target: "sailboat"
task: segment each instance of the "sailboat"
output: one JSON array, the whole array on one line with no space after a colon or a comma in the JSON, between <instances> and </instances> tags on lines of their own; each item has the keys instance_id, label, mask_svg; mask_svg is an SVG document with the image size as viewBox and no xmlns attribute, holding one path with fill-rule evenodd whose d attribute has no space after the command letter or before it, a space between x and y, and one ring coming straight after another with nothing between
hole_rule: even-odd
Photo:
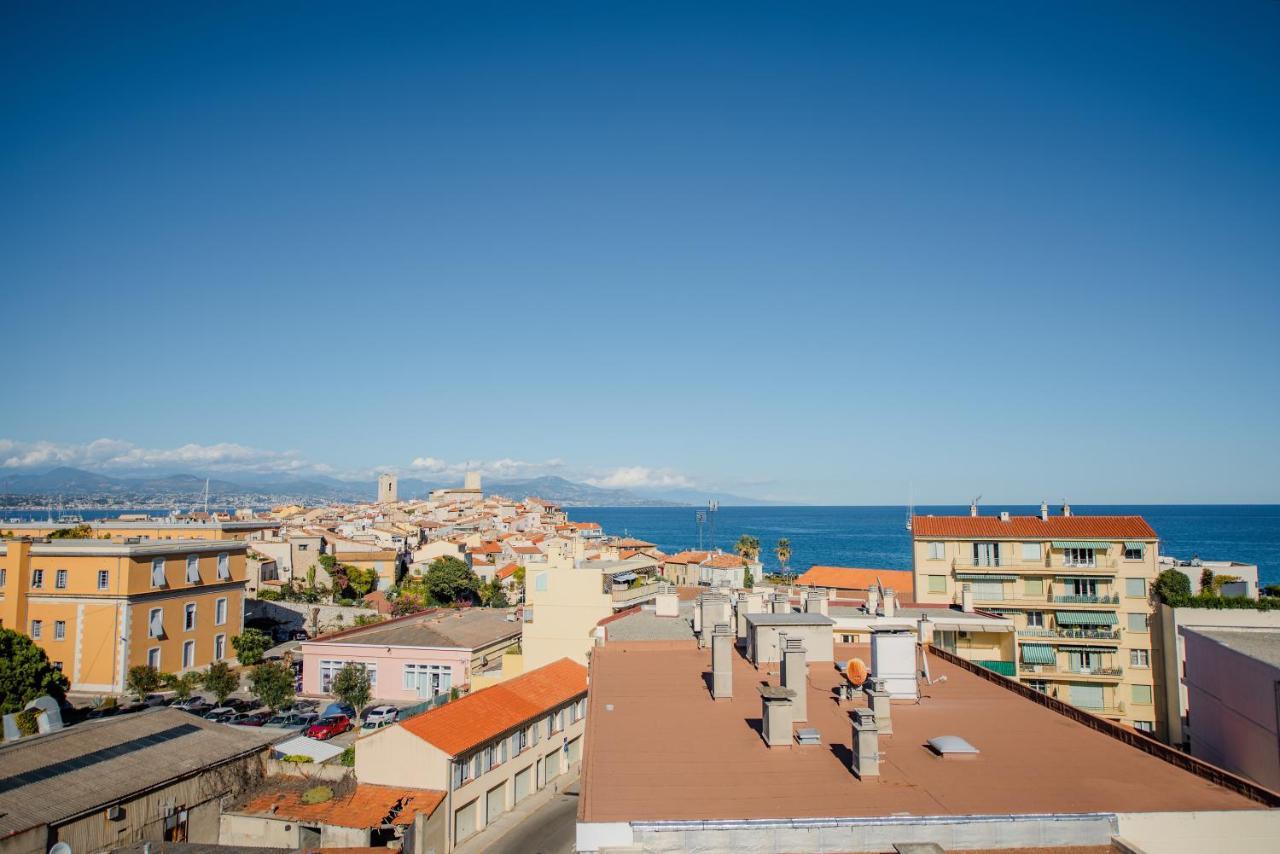
<instances>
[{"instance_id":1,"label":"sailboat","mask_svg":"<svg viewBox=\"0 0 1280 854\"><path fill-rule=\"evenodd\" d=\"M914 510L913 487L909 487L909 504L906 519L905 528L908 532L912 531L912 518L914 514Z\"/></svg>"}]
</instances>

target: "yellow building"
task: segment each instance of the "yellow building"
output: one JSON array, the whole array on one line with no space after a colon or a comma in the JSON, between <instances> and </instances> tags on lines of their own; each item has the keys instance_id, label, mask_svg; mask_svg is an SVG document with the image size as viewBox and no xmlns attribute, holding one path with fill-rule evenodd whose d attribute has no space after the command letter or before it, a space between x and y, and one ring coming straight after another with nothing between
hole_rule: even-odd
<instances>
[{"instance_id":1,"label":"yellow building","mask_svg":"<svg viewBox=\"0 0 1280 854\"><path fill-rule=\"evenodd\" d=\"M1051 516L1043 505L1039 516L977 516L976 506L967 517L915 516L912 523L916 599L922 603L965 604L966 593L976 608L1013 618L1017 633L1016 679L1063 701L1153 734L1164 732L1162 656L1160 634L1151 630L1151 586L1158 573L1158 537L1145 520L1137 516L1073 516L1065 505L1061 516Z\"/></svg>"},{"instance_id":2,"label":"yellow building","mask_svg":"<svg viewBox=\"0 0 1280 854\"><path fill-rule=\"evenodd\" d=\"M105 540L34 540L23 538L0 542L0 625L29 635L70 680L72 691L123 692L129 667L149 663L161 671L175 673L207 667L211 662L233 658L231 641L242 630L247 543L236 540L187 539L116 542Z\"/></svg>"},{"instance_id":3,"label":"yellow building","mask_svg":"<svg viewBox=\"0 0 1280 854\"><path fill-rule=\"evenodd\" d=\"M194 539L233 540L261 539L268 533L276 531L280 526L279 521L273 519L181 520L166 518L147 518L143 519L103 519L85 523L24 522L0 523L0 531L20 537L46 537L58 530L72 528L79 524L88 524L94 539L188 540Z\"/></svg>"}]
</instances>

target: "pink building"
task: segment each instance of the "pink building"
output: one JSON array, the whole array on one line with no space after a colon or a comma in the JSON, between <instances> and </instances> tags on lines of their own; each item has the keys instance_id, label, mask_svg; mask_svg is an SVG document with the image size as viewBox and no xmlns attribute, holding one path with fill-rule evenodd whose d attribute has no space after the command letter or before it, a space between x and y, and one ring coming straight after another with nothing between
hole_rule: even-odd
<instances>
[{"instance_id":1,"label":"pink building","mask_svg":"<svg viewBox=\"0 0 1280 854\"><path fill-rule=\"evenodd\" d=\"M348 630L303 643L300 652L303 664L302 694L312 696L329 696L332 677L348 662L362 664L369 672L375 699L405 704L426 700L455 688L468 689L472 675L499 665L504 651L520 643L521 629L512 609L469 608L465 609L436 609Z\"/></svg>"}]
</instances>

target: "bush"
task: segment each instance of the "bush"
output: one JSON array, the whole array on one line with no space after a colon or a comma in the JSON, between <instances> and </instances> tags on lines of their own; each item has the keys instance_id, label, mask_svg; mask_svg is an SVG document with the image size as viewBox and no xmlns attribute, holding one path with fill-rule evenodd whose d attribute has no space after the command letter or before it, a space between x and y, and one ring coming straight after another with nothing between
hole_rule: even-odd
<instances>
[{"instance_id":1,"label":"bush","mask_svg":"<svg viewBox=\"0 0 1280 854\"><path fill-rule=\"evenodd\" d=\"M38 723L39 710L35 709L27 709L15 714L15 720L19 733L23 736L27 736L37 734L39 730Z\"/></svg>"},{"instance_id":2,"label":"bush","mask_svg":"<svg viewBox=\"0 0 1280 854\"><path fill-rule=\"evenodd\" d=\"M232 638L232 645L236 653L239 663L244 666L251 666L261 663L263 659L263 653L272 646L272 640L270 636L256 628L246 628L238 635Z\"/></svg>"},{"instance_id":3,"label":"bush","mask_svg":"<svg viewBox=\"0 0 1280 854\"><path fill-rule=\"evenodd\" d=\"M289 763L301 764L310 763L314 761L312 757L300 754L291 754L283 757L282 761Z\"/></svg>"},{"instance_id":4,"label":"bush","mask_svg":"<svg viewBox=\"0 0 1280 854\"><path fill-rule=\"evenodd\" d=\"M312 805L327 802L333 798L333 790L327 786L316 786L305 791L301 797L302 804Z\"/></svg>"},{"instance_id":5,"label":"bush","mask_svg":"<svg viewBox=\"0 0 1280 854\"><path fill-rule=\"evenodd\" d=\"M1194 596L1180 596L1164 600L1165 604L1177 608L1199 608L1219 610L1255 610L1264 612L1280 608L1280 598L1274 597L1263 597L1257 600L1242 596L1230 597L1202 593Z\"/></svg>"},{"instance_id":6,"label":"bush","mask_svg":"<svg viewBox=\"0 0 1280 854\"><path fill-rule=\"evenodd\" d=\"M347 746L339 758L340 765L349 767L353 767L355 763L355 744Z\"/></svg>"},{"instance_id":7,"label":"bush","mask_svg":"<svg viewBox=\"0 0 1280 854\"><path fill-rule=\"evenodd\" d=\"M271 588L260 588L257 592L257 599L261 601L280 601L282 597L279 591Z\"/></svg>"}]
</instances>

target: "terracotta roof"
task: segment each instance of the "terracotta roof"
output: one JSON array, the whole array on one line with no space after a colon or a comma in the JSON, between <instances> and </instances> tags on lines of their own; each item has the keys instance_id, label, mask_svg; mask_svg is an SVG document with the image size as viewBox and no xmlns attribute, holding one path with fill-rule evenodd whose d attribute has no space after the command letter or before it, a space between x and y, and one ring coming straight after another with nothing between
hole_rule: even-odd
<instances>
[{"instance_id":1,"label":"terracotta roof","mask_svg":"<svg viewBox=\"0 0 1280 854\"><path fill-rule=\"evenodd\" d=\"M656 544L648 542L635 538L626 537L628 538L620 538L612 541L609 545L619 548L629 548L636 549L649 548L655 546Z\"/></svg>"},{"instance_id":2,"label":"terracotta roof","mask_svg":"<svg viewBox=\"0 0 1280 854\"><path fill-rule=\"evenodd\" d=\"M520 554L542 554L541 550L536 546L530 545L526 546L522 545L511 546L511 550L515 553Z\"/></svg>"},{"instance_id":3,"label":"terracotta roof","mask_svg":"<svg viewBox=\"0 0 1280 854\"><path fill-rule=\"evenodd\" d=\"M913 516L912 531L915 538L938 537L972 538L976 537L1041 539L1064 538L1095 538L1113 540L1133 539L1148 540L1157 539L1157 534L1141 516L1051 516L1046 521L1037 516L1016 516L1005 522L997 516Z\"/></svg>"},{"instance_id":4,"label":"terracotta roof","mask_svg":"<svg viewBox=\"0 0 1280 854\"><path fill-rule=\"evenodd\" d=\"M496 575L496 579L503 580L512 576L519 567L514 563L510 563L497 570Z\"/></svg>"},{"instance_id":5,"label":"terracotta roof","mask_svg":"<svg viewBox=\"0 0 1280 854\"><path fill-rule=\"evenodd\" d=\"M501 547L493 542L485 542L479 546L469 549L472 553L483 554L493 554L501 552Z\"/></svg>"},{"instance_id":6,"label":"terracotta roof","mask_svg":"<svg viewBox=\"0 0 1280 854\"><path fill-rule=\"evenodd\" d=\"M674 555L665 558L665 563L700 563L706 559L709 553L704 551L682 551Z\"/></svg>"},{"instance_id":7,"label":"terracotta roof","mask_svg":"<svg viewBox=\"0 0 1280 854\"><path fill-rule=\"evenodd\" d=\"M713 568L733 568L745 565L744 559L737 555L724 553L711 556L708 560L703 561L701 565Z\"/></svg>"},{"instance_id":8,"label":"terracotta roof","mask_svg":"<svg viewBox=\"0 0 1280 854\"><path fill-rule=\"evenodd\" d=\"M502 683L485 688L399 724L404 729L452 756L457 756L586 693L587 689L587 668L567 658L557 661Z\"/></svg>"},{"instance_id":9,"label":"terracotta roof","mask_svg":"<svg viewBox=\"0 0 1280 854\"><path fill-rule=\"evenodd\" d=\"M887 588L892 588L900 592L905 592L913 589L914 580L912 571L842 567L832 566L814 566L797 578L796 585L841 589L846 590L867 590L874 586L878 580Z\"/></svg>"},{"instance_id":10,"label":"terracotta roof","mask_svg":"<svg viewBox=\"0 0 1280 854\"><path fill-rule=\"evenodd\" d=\"M411 824L418 812L430 816L444 799L445 792L438 790L405 788L359 783L343 794L336 793L332 799L319 804L304 804L301 798L307 787L298 785L295 778L271 778L263 782L270 784L270 789L254 797L237 813L263 814L300 821L313 821L350 828L378 828L397 804L404 801L402 808L392 823L399 825Z\"/></svg>"}]
</instances>

